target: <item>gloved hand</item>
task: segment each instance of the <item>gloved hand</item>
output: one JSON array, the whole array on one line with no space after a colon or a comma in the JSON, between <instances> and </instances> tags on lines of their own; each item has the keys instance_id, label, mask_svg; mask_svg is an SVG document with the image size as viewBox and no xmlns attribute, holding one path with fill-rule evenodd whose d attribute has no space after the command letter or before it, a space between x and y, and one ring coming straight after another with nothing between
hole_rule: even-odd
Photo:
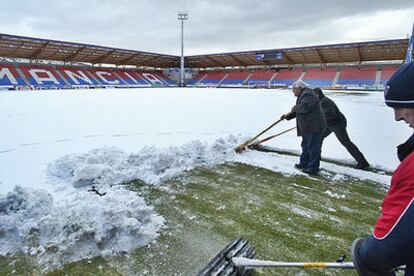
<instances>
[{"instance_id":1,"label":"gloved hand","mask_svg":"<svg viewBox=\"0 0 414 276\"><path fill-rule=\"evenodd\" d=\"M351 246L351 254L352 260L354 264L355 268L358 273L358 275L365 275L363 274L364 272L363 267L361 267L360 263L360 259L359 254L358 252L360 247L364 240L365 239L359 238L358 238L354 240Z\"/></svg>"},{"instance_id":2,"label":"gloved hand","mask_svg":"<svg viewBox=\"0 0 414 276\"><path fill-rule=\"evenodd\" d=\"M280 118L281 120L285 120L286 118L286 114L283 114Z\"/></svg>"},{"instance_id":3,"label":"gloved hand","mask_svg":"<svg viewBox=\"0 0 414 276\"><path fill-rule=\"evenodd\" d=\"M352 261L357 272L359 276L375 276L379 275L388 276L395 276L395 271L392 270L388 271L373 271L367 268L365 262L363 261L361 256L359 252L360 249L363 245L366 239L358 238L353 241L353 242L351 246L351 253Z\"/></svg>"}]
</instances>

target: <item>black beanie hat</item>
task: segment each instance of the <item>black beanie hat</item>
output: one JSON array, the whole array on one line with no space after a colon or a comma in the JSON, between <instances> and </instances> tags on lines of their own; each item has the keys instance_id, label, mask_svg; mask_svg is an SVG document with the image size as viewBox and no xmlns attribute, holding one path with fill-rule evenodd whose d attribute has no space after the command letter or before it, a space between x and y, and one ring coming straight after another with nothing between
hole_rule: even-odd
<instances>
[{"instance_id":1,"label":"black beanie hat","mask_svg":"<svg viewBox=\"0 0 414 276\"><path fill-rule=\"evenodd\" d=\"M318 87L313 89L314 92L318 97L320 99L324 97L324 95L321 89L321 88Z\"/></svg>"},{"instance_id":2,"label":"black beanie hat","mask_svg":"<svg viewBox=\"0 0 414 276\"><path fill-rule=\"evenodd\" d=\"M388 81L384 92L385 102L389 106L395 108L414 108L414 62L410 62L412 63L402 65L393 75Z\"/></svg>"}]
</instances>

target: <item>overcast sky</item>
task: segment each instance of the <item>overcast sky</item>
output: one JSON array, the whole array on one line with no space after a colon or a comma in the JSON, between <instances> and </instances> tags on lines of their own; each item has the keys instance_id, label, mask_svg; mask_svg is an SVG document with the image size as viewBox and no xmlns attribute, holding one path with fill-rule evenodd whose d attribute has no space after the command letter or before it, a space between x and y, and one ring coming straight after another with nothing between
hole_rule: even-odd
<instances>
[{"instance_id":1,"label":"overcast sky","mask_svg":"<svg viewBox=\"0 0 414 276\"><path fill-rule=\"evenodd\" d=\"M411 33L414 20L414 0L408 0L301 0L282 1L278 0L166 0L0 0L0 33L69 41L160 53L180 55L180 24L177 18L177 12L181 10L188 11L189 19L185 24L185 54L189 55L279 48L383 39L405 38Z\"/></svg>"}]
</instances>

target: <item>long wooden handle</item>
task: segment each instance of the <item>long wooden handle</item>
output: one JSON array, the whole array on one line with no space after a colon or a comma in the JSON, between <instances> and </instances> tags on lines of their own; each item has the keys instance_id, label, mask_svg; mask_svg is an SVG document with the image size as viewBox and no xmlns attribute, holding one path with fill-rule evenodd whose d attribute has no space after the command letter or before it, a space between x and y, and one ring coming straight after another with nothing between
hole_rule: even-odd
<instances>
[{"instance_id":1,"label":"long wooden handle","mask_svg":"<svg viewBox=\"0 0 414 276\"><path fill-rule=\"evenodd\" d=\"M254 143L248 146L256 146L262 143L279 136L292 130L296 129L296 127L293 127L291 128L281 132L274 135L272 135L268 137Z\"/></svg>"},{"instance_id":2,"label":"long wooden handle","mask_svg":"<svg viewBox=\"0 0 414 276\"><path fill-rule=\"evenodd\" d=\"M280 119L275 122L268 127L252 138L243 143L242 145L246 145L251 142L253 141L263 134L269 130L274 126L283 120L281 117Z\"/></svg>"}]
</instances>

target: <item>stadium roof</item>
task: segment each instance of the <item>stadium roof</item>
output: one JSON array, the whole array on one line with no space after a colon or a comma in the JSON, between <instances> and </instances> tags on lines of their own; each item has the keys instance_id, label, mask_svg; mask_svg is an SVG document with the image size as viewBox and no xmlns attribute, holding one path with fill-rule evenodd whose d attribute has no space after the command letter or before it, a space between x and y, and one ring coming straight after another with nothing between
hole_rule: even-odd
<instances>
[{"instance_id":1,"label":"stadium roof","mask_svg":"<svg viewBox=\"0 0 414 276\"><path fill-rule=\"evenodd\" d=\"M17 36L5 34L0 34L0 57L19 58L34 60L48 60L68 62L82 62L94 64L104 63L107 64L144 66L147 67L179 67L179 58L176 56L159 54L147 52L130 50L79 43Z\"/></svg>"},{"instance_id":2,"label":"stadium roof","mask_svg":"<svg viewBox=\"0 0 414 276\"><path fill-rule=\"evenodd\" d=\"M199 55L186 57L187 65L189 67L201 68L212 67L235 66L283 66L307 64L321 64L344 63L358 63L376 61L401 61L405 59L408 45L408 39L397 39L393 40L389 40L366 42L339 44L322 45L302 47L250 51L227 53L203 55Z\"/></svg>"},{"instance_id":3,"label":"stadium roof","mask_svg":"<svg viewBox=\"0 0 414 276\"><path fill-rule=\"evenodd\" d=\"M395 39L378 41L301 47L260 50L189 56L185 57L186 67L196 68L227 67L270 66L289 66L307 64L357 63L376 61L400 61L404 60L408 45L408 39ZM0 34L0 57L19 58L34 60L47 60L67 62L81 62L95 64L133 65L139 67L169 68L174 67L179 67L180 60L178 56L161 54L78 43L44 39L10 35L6 34Z\"/></svg>"}]
</instances>

